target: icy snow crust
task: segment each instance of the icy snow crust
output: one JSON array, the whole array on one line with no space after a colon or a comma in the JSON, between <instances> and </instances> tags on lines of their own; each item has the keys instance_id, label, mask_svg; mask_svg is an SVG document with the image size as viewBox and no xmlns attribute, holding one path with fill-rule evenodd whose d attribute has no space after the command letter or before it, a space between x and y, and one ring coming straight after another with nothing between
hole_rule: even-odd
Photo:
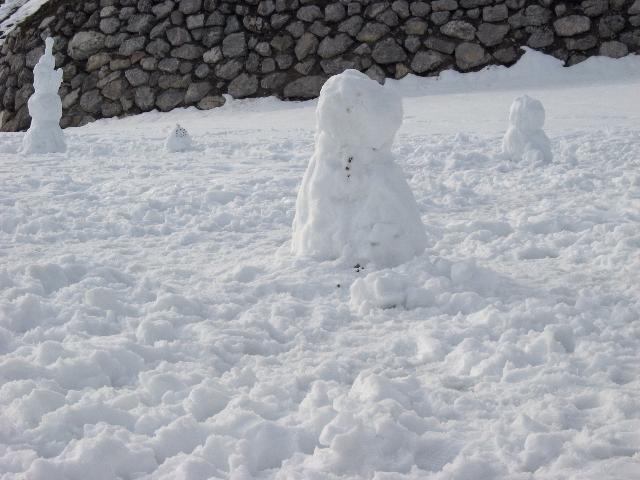
<instances>
[{"instance_id":1,"label":"icy snow crust","mask_svg":"<svg viewBox=\"0 0 640 480\"><path fill-rule=\"evenodd\" d=\"M294 253L326 260L341 259L353 266L372 262L379 266L393 266L403 263L425 251L426 237L418 208L402 171L394 161L391 149L395 135L402 123L403 114L401 100L398 95L356 70L348 70L329 79L322 88L316 111L317 125L314 154L305 173L297 198L293 230L292 248Z\"/></svg>"},{"instance_id":2,"label":"icy snow crust","mask_svg":"<svg viewBox=\"0 0 640 480\"><path fill-rule=\"evenodd\" d=\"M573 480L636 479L640 466L640 98L640 58L596 60L560 72L552 61L544 74L551 80L535 89L521 89L500 70L485 71L452 81L449 94L441 80L424 79L438 94L418 95L414 78L391 86L415 96L404 102L404 119L393 152L413 191L429 240L424 254L393 269L355 270L336 261L318 262L290 255L290 241L296 194L314 148L315 102L292 104L269 100L233 102L209 113L189 110L106 121L67 131L68 154L17 156L23 134L3 134L0 158L0 479L172 479L376 479ZM511 100L526 93L547 107L545 129L552 142L554 161L548 164L513 163L501 157L501 143ZM179 121L205 149L196 153L165 153L164 133ZM547 57L526 55L523 65L546 65ZM524 77L520 63L511 75Z\"/></svg>"}]
</instances>

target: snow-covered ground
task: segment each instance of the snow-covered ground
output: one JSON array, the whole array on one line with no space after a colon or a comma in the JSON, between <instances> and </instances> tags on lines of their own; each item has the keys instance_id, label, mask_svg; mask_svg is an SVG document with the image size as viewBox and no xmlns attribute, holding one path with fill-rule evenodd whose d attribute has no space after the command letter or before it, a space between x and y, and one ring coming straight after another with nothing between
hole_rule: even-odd
<instances>
[{"instance_id":1,"label":"snow-covered ground","mask_svg":"<svg viewBox=\"0 0 640 480\"><path fill-rule=\"evenodd\" d=\"M2 44L6 35L24 20L34 13L44 4L48 2L48 0L5 0L0 6L0 44Z\"/></svg>"},{"instance_id":2,"label":"snow-covered ground","mask_svg":"<svg viewBox=\"0 0 640 480\"><path fill-rule=\"evenodd\" d=\"M67 154L23 156L16 154L24 134L1 134L0 157L0 479L243 479L316 480L335 479L635 479L640 472L640 56L616 60L596 58L567 70L550 58L529 51L518 65L466 75L447 73L436 79L410 78L389 84L404 97L404 120L393 149L413 191L427 232L428 246L423 256L391 270L372 271L334 262L318 262L289 254L296 193L314 147L314 102L284 103L271 99L238 101L208 112L187 110L102 121L66 132ZM509 163L499 154L512 99L524 93L542 101L546 109L545 129L555 156L552 164ZM191 153L166 153L163 140L178 121L202 148Z\"/></svg>"}]
</instances>

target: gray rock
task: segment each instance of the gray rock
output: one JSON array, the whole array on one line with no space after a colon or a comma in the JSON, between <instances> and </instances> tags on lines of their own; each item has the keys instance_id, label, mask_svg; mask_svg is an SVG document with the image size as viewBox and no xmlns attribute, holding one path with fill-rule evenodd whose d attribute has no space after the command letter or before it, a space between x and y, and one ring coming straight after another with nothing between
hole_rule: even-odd
<instances>
[{"instance_id":1,"label":"gray rock","mask_svg":"<svg viewBox=\"0 0 640 480\"><path fill-rule=\"evenodd\" d=\"M548 23L552 14L550 10L539 5L530 5L525 9L516 13L516 14L509 18L509 24L514 28L520 28L528 26L541 26Z\"/></svg>"},{"instance_id":2,"label":"gray rock","mask_svg":"<svg viewBox=\"0 0 640 480\"><path fill-rule=\"evenodd\" d=\"M201 28L204 26L204 14L195 14L187 17L186 22L187 29L192 30L196 29Z\"/></svg>"},{"instance_id":3,"label":"gray rock","mask_svg":"<svg viewBox=\"0 0 640 480\"><path fill-rule=\"evenodd\" d=\"M565 39L565 44L568 50L582 50L580 51L588 50L595 47L597 44L597 40L595 36L591 35L587 35L580 38L570 37Z\"/></svg>"},{"instance_id":4,"label":"gray rock","mask_svg":"<svg viewBox=\"0 0 640 480\"><path fill-rule=\"evenodd\" d=\"M284 97L292 99L305 99L314 98L318 96L323 85L327 79L325 76L307 76L295 80L286 85L284 89Z\"/></svg>"},{"instance_id":5,"label":"gray rock","mask_svg":"<svg viewBox=\"0 0 640 480\"><path fill-rule=\"evenodd\" d=\"M513 46L509 46L501 49L496 50L493 54L493 57L497 59L500 63L509 65L515 62L518 58L518 54Z\"/></svg>"},{"instance_id":6,"label":"gray rock","mask_svg":"<svg viewBox=\"0 0 640 480\"><path fill-rule=\"evenodd\" d=\"M353 44L353 40L348 35L343 33L340 33L333 37L329 36L324 38L320 43L318 49L318 55L324 59L330 58L341 54L347 51L349 47Z\"/></svg>"},{"instance_id":7,"label":"gray rock","mask_svg":"<svg viewBox=\"0 0 640 480\"><path fill-rule=\"evenodd\" d=\"M154 16L147 14L133 14L129 19L127 25L126 30L131 33L146 33L150 31L153 25L154 20Z\"/></svg>"},{"instance_id":8,"label":"gray rock","mask_svg":"<svg viewBox=\"0 0 640 480\"><path fill-rule=\"evenodd\" d=\"M216 66L215 71L216 76L224 80L230 80L236 77L241 72L243 67L243 63L236 59L232 59L227 61Z\"/></svg>"},{"instance_id":9,"label":"gray rock","mask_svg":"<svg viewBox=\"0 0 640 480\"><path fill-rule=\"evenodd\" d=\"M124 56L130 56L136 52L143 50L146 42L146 37L142 36L130 38L122 42L118 50L118 54Z\"/></svg>"},{"instance_id":10,"label":"gray rock","mask_svg":"<svg viewBox=\"0 0 640 480\"><path fill-rule=\"evenodd\" d=\"M423 41L426 48L450 55L454 53L456 45L453 41L447 40L439 37L431 36Z\"/></svg>"},{"instance_id":11,"label":"gray rock","mask_svg":"<svg viewBox=\"0 0 640 480\"><path fill-rule=\"evenodd\" d=\"M297 63L294 67L295 71L305 76L309 74L315 65L316 61L314 57L310 57L305 60L305 61Z\"/></svg>"},{"instance_id":12,"label":"gray rock","mask_svg":"<svg viewBox=\"0 0 640 480\"><path fill-rule=\"evenodd\" d=\"M626 56L629 52L628 47L623 43L616 41L608 41L602 43L599 50L599 54L602 56L605 56L613 58L620 58Z\"/></svg>"},{"instance_id":13,"label":"gray rock","mask_svg":"<svg viewBox=\"0 0 640 480\"><path fill-rule=\"evenodd\" d=\"M167 30L166 34L169 41L171 45L175 46L179 46L184 44L190 42L192 39L191 35L187 29L180 27L174 27Z\"/></svg>"},{"instance_id":14,"label":"gray rock","mask_svg":"<svg viewBox=\"0 0 640 480\"><path fill-rule=\"evenodd\" d=\"M211 70L209 66L206 64L201 64L196 67L196 68L194 72L195 76L200 79L202 79L206 78L209 74Z\"/></svg>"},{"instance_id":15,"label":"gray rock","mask_svg":"<svg viewBox=\"0 0 640 480\"><path fill-rule=\"evenodd\" d=\"M146 47L146 52L154 56L159 58L164 57L168 53L170 49L170 45L165 41L161 39L155 39L149 43Z\"/></svg>"},{"instance_id":16,"label":"gray rock","mask_svg":"<svg viewBox=\"0 0 640 480\"><path fill-rule=\"evenodd\" d=\"M140 64L142 68L146 71L152 71L156 69L157 67L158 62L156 58L152 57L146 57L142 59L141 58Z\"/></svg>"},{"instance_id":17,"label":"gray rock","mask_svg":"<svg viewBox=\"0 0 640 480\"><path fill-rule=\"evenodd\" d=\"M410 3L410 10L411 14L417 17L426 17L431 11L431 6L427 3L423 1L415 1Z\"/></svg>"},{"instance_id":18,"label":"gray rock","mask_svg":"<svg viewBox=\"0 0 640 480\"><path fill-rule=\"evenodd\" d=\"M96 114L100 113L101 109L101 104L103 99L100 93L97 89L93 89L84 93L80 98L80 108L84 111L91 114Z\"/></svg>"},{"instance_id":19,"label":"gray rock","mask_svg":"<svg viewBox=\"0 0 640 480\"><path fill-rule=\"evenodd\" d=\"M101 52L93 55L87 60L86 66L86 70L90 72L99 69L103 66L107 64L111 61L111 55L105 52Z\"/></svg>"},{"instance_id":20,"label":"gray rock","mask_svg":"<svg viewBox=\"0 0 640 480\"><path fill-rule=\"evenodd\" d=\"M609 6L608 0L585 0L581 2L581 8L585 15L592 17L599 16L606 12Z\"/></svg>"},{"instance_id":21,"label":"gray rock","mask_svg":"<svg viewBox=\"0 0 640 480\"><path fill-rule=\"evenodd\" d=\"M358 65L355 61L346 59L342 57L334 57L334 58L323 60L319 63L323 71L323 72L330 76L339 74L343 72L348 69L358 69Z\"/></svg>"},{"instance_id":22,"label":"gray rock","mask_svg":"<svg viewBox=\"0 0 640 480\"><path fill-rule=\"evenodd\" d=\"M279 52L284 52L290 49L294 44L293 38L289 35L281 33L277 35L271 40L270 44L272 48Z\"/></svg>"},{"instance_id":23,"label":"gray rock","mask_svg":"<svg viewBox=\"0 0 640 480\"><path fill-rule=\"evenodd\" d=\"M275 10L275 3L271 0L264 0L259 3L257 10L258 15L263 16L268 16L272 14Z\"/></svg>"},{"instance_id":24,"label":"gray rock","mask_svg":"<svg viewBox=\"0 0 640 480\"><path fill-rule=\"evenodd\" d=\"M219 62L223 57L221 47L217 46L207 51L203 55L203 61L209 64L214 64Z\"/></svg>"},{"instance_id":25,"label":"gray rock","mask_svg":"<svg viewBox=\"0 0 640 480\"><path fill-rule=\"evenodd\" d=\"M386 10L376 17L376 20L390 27L395 27L399 25L399 19L397 14L390 9Z\"/></svg>"},{"instance_id":26,"label":"gray rock","mask_svg":"<svg viewBox=\"0 0 640 480\"><path fill-rule=\"evenodd\" d=\"M629 8L627 12L629 13L627 14L633 15L640 14L640 0L635 0L635 1Z\"/></svg>"},{"instance_id":27,"label":"gray rock","mask_svg":"<svg viewBox=\"0 0 640 480\"><path fill-rule=\"evenodd\" d=\"M188 104L197 103L202 99L210 92L211 88L211 84L208 82L195 82L190 84L186 92L184 101Z\"/></svg>"},{"instance_id":28,"label":"gray rock","mask_svg":"<svg viewBox=\"0 0 640 480\"><path fill-rule=\"evenodd\" d=\"M431 50L416 52L410 65L412 71L419 73L423 73L435 70L446 61L447 57L441 53Z\"/></svg>"},{"instance_id":29,"label":"gray rock","mask_svg":"<svg viewBox=\"0 0 640 480\"><path fill-rule=\"evenodd\" d=\"M498 4L500 5L490 6L484 7L482 11L483 19L486 22L498 22L507 19L508 15L508 7L504 4Z\"/></svg>"},{"instance_id":30,"label":"gray rock","mask_svg":"<svg viewBox=\"0 0 640 480\"><path fill-rule=\"evenodd\" d=\"M78 101L80 94L80 88L78 88L65 95L62 101L62 106L64 110L68 109Z\"/></svg>"},{"instance_id":31,"label":"gray rock","mask_svg":"<svg viewBox=\"0 0 640 480\"><path fill-rule=\"evenodd\" d=\"M221 96L206 96L197 103L197 108L203 110L207 110L223 106L227 100Z\"/></svg>"},{"instance_id":32,"label":"gray rock","mask_svg":"<svg viewBox=\"0 0 640 480\"><path fill-rule=\"evenodd\" d=\"M404 25L404 30L407 35L416 35L420 36L425 35L428 29L428 25L426 21L416 18L410 18Z\"/></svg>"},{"instance_id":33,"label":"gray rock","mask_svg":"<svg viewBox=\"0 0 640 480\"><path fill-rule=\"evenodd\" d=\"M244 32L239 32L228 35L224 39L222 45L222 52L225 57L230 58L241 56L247 53L247 45Z\"/></svg>"},{"instance_id":34,"label":"gray rock","mask_svg":"<svg viewBox=\"0 0 640 480\"><path fill-rule=\"evenodd\" d=\"M297 12L297 18L300 20L311 23L312 22L323 17L322 12L318 6L314 5L306 6L300 8Z\"/></svg>"},{"instance_id":35,"label":"gray rock","mask_svg":"<svg viewBox=\"0 0 640 480\"><path fill-rule=\"evenodd\" d=\"M157 98L155 103L159 110L164 112L169 111L183 103L185 94L183 90L175 89L170 89L161 93Z\"/></svg>"},{"instance_id":36,"label":"gray rock","mask_svg":"<svg viewBox=\"0 0 640 480\"><path fill-rule=\"evenodd\" d=\"M120 22L117 18L109 17L110 18L105 18L100 21L99 26L100 30L104 33L109 35L114 33L118 31L120 27Z\"/></svg>"},{"instance_id":37,"label":"gray rock","mask_svg":"<svg viewBox=\"0 0 640 480\"><path fill-rule=\"evenodd\" d=\"M286 73L281 72L277 72L265 76L262 80L260 84L263 89L270 91L274 91L280 89L286 82L287 77Z\"/></svg>"},{"instance_id":38,"label":"gray rock","mask_svg":"<svg viewBox=\"0 0 640 480\"><path fill-rule=\"evenodd\" d=\"M381 64L385 64L403 62L407 57L405 50L392 38L388 38L376 44L372 52L372 56L375 62Z\"/></svg>"},{"instance_id":39,"label":"gray rock","mask_svg":"<svg viewBox=\"0 0 640 480\"><path fill-rule=\"evenodd\" d=\"M258 78L254 75L250 75L246 73L241 74L231 81L228 87L228 93L235 98L243 98L251 96L257 92L259 85Z\"/></svg>"},{"instance_id":40,"label":"gray rock","mask_svg":"<svg viewBox=\"0 0 640 480\"><path fill-rule=\"evenodd\" d=\"M131 86L135 87L140 86L146 84L149 80L149 74L140 68L133 68L125 71L125 77Z\"/></svg>"},{"instance_id":41,"label":"gray rock","mask_svg":"<svg viewBox=\"0 0 640 480\"><path fill-rule=\"evenodd\" d=\"M278 67L279 68L283 70L287 69L293 65L294 59L295 58L291 55L285 54L278 54L275 58L276 63Z\"/></svg>"},{"instance_id":42,"label":"gray rock","mask_svg":"<svg viewBox=\"0 0 640 480\"><path fill-rule=\"evenodd\" d=\"M86 60L87 58L103 49L105 44L105 35L101 33L92 31L82 31L75 34L68 45L67 52L70 57L75 60Z\"/></svg>"},{"instance_id":43,"label":"gray rock","mask_svg":"<svg viewBox=\"0 0 640 480\"><path fill-rule=\"evenodd\" d=\"M330 22L338 22L343 20L346 16L346 9L342 4L338 3L330 3L325 7L324 16L325 21Z\"/></svg>"},{"instance_id":44,"label":"gray rock","mask_svg":"<svg viewBox=\"0 0 640 480\"><path fill-rule=\"evenodd\" d=\"M164 58L158 62L158 69L163 72L172 73L176 72L178 70L180 62L177 58Z\"/></svg>"},{"instance_id":45,"label":"gray rock","mask_svg":"<svg viewBox=\"0 0 640 480\"><path fill-rule=\"evenodd\" d=\"M396 0L392 3L391 8L400 18L404 19L408 18L411 14L409 6L409 2L405 0Z\"/></svg>"},{"instance_id":46,"label":"gray rock","mask_svg":"<svg viewBox=\"0 0 640 480\"><path fill-rule=\"evenodd\" d=\"M456 63L461 70L468 70L486 64L489 59L484 49L480 45L473 43L466 42L457 46L455 50L455 55Z\"/></svg>"},{"instance_id":47,"label":"gray rock","mask_svg":"<svg viewBox=\"0 0 640 480\"><path fill-rule=\"evenodd\" d=\"M372 43L377 41L391 31L388 26L380 23L366 23L357 35L356 37L358 41Z\"/></svg>"},{"instance_id":48,"label":"gray rock","mask_svg":"<svg viewBox=\"0 0 640 480\"><path fill-rule=\"evenodd\" d=\"M186 60L195 60L203 57L204 48L198 45L192 44L186 44L172 50L171 51L171 56L175 58Z\"/></svg>"},{"instance_id":49,"label":"gray rock","mask_svg":"<svg viewBox=\"0 0 640 480\"><path fill-rule=\"evenodd\" d=\"M362 28L364 21L361 17L357 16L352 16L346 20L341 23L338 27L338 31L342 33L346 33L353 37L357 35Z\"/></svg>"},{"instance_id":50,"label":"gray rock","mask_svg":"<svg viewBox=\"0 0 640 480\"><path fill-rule=\"evenodd\" d=\"M431 7L434 12L441 11L452 11L458 9L458 2L455 0L436 0L431 2Z\"/></svg>"},{"instance_id":51,"label":"gray rock","mask_svg":"<svg viewBox=\"0 0 640 480\"><path fill-rule=\"evenodd\" d=\"M276 68L276 64L274 59L272 58L265 58L261 61L260 68L261 72L267 74L265 73L269 73L274 72Z\"/></svg>"},{"instance_id":52,"label":"gray rock","mask_svg":"<svg viewBox=\"0 0 640 480\"><path fill-rule=\"evenodd\" d=\"M470 41L474 39L476 31L475 27L467 22L458 20L453 20L440 27L440 31L445 35L458 39Z\"/></svg>"},{"instance_id":53,"label":"gray rock","mask_svg":"<svg viewBox=\"0 0 640 480\"><path fill-rule=\"evenodd\" d=\"M500 44L508 33L510 29L509 25L502 24L482 23L479 27L477 33L478 39L486 46L494 46Z\"/></svg>"},{"instance_id":54,"label":"gray rock","mask_svg":"<svg viewBox=\"0 0 640 480\"><path fill-rule=\"evenodd\" d=\"M188 15L195 13L201 10L202 4L202 0L179 0L179 9L183 14Z\"/></svg>"},{"instance_id":55,"label":"gray rock","mask_svg":"<svg viewBox=\"0 0 640 480\"><path fill-rule=\"evenodd\" d=\"M264 41L262 42L257 43L254 49L258 54L262 56L267 57L271 55L271 47L269 43Z\"/></svg>"},{"instance_id":56,"label":"gray rock","mask_svg":"<svg viewBox=\"0 0 640 480\"><path fill-rule=\"evenodd\" d=\"M385 84L386 77L385 73L380 66L376 65L372 65L371 67L367 69L364 73L370 78L375 81L381 84Z\"/></svg>"},{"instance_id":57,"label":"gray rock","mask_svg":"<svg viewBox=\"0 0 640 480\"><path fill-rule=\"evenodd\" d=\"M169 0L162 3L154 5L151 10L158 20L165 18L170 14L174 7L174 1Z\"/></svg>"},{"instance_id":58,"label":"gray rock","mask_svg":"<svg viewBox=\"0 0 640 480\"><path fill-rule=\"evenodd\" d=\"M308 32L303 34L297 42L294 50L297 60L301 61L309 55L313 53L317 50L319 42L316 36Z\"/></svg>"},{"instance_id":59,"label":"gray rock","mask_svg":"<svg viewBox=\"0 0 640 480\"><path fill-rule=\"evenodd\" d=\"M589 17L578 15L571 15L569 16L560 18L553 23L554 29L558 35L567 37L570 36L574 36L589 31L591 24Z\"/></svg>"},{"instance_id":60,"label":"gray rock","mask_svg":"<svg viewBox=\"0 0 640 480\"><path fill-rule=\"evenodd\" d=\"M599 33L601 37L606 38L611 38L624 29L625 23L625 19L620 15L612 15L603 17L599 20L598 27Z\"/></svg>"},{"instance_id":61,"label":"gray rock","mask_svg":"<svg viewBox=\"0 0 640 480\"><path fill-rule=\"evenodd\" d=\"M436 25L442 25L446 23L449 19L451 15L449 11L441 11L439 12L435 12L431 14L430 18L432 22Z\"/></svg>"},{"instance_id":62,"label":"gray rock","mask_svg":"<svg viewBox=\"0 0 640 480\"><path fill-rule=\"evenodd\" d=\"M102 103L101 110L101 116L104 118L108 118L117 116L122 113L122 105L118 102L107 102Z\"/></svg>"},{"instance_id":63,"label":"gray rock","mask_svg":"<svg viewBox=\"0 0 640 480\"><path fill-rule=\"evenodd\" d=\"M527 41L527 45L532 48L537 49L546 47L551 45L554 43L555 37L553 32L550 28L546 27L543 27L534 29Z\"/></svg>"},{"instance_id":64,"label":"gray rock","mask_svg":"<svg viewBox=\"0 0 640 480\"><path fill-rule=\"evenodd\" d=\"M122 96L126 86L124 80L119 78L110 82L102 88L101 92L102 96L112 100L118 100Z\"/></svg>"}]
</instances>

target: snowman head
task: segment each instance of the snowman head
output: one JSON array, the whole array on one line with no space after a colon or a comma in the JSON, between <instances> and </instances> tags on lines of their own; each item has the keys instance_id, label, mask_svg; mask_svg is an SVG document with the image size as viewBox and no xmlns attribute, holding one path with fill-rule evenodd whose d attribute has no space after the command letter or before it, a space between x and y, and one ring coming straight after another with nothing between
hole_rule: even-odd
<instances>
[{"instance_id":1,"label":"snowman head","mask_svg":"<svg viewBox=\"0 0 640 480\"><path fill-rule=\"evenodd\" d=\"M526 95L514 99L511 106L509 120L510 124L520 130L525 131L532 131L542 129L545 121L545 111L541 102Z\"/></svg>"},{"instance_id":2,"label":"snowman head","mask_svg":"<svg viewBox=\"0 0 640 480\"><path fill-rule=\"evenodd\" d=\"M316 112L318 130L328 135L345 146L369 147L376 149L391 145L397 131L401 125L403 113L401 100L398 95L371 79L367 75L355 70L347 70L342 73L331 77L324 85L321 91Z\"/></svg>"}]
</instances>

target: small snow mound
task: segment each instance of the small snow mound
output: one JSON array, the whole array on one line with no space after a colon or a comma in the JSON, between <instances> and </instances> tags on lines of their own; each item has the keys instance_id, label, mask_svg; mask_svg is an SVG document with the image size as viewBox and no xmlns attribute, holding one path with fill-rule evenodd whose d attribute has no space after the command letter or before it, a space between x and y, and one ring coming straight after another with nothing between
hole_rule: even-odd
<instances>
[{"instance_id":1,"label":"small snow mound","mask_svg":"<svg viewBox=\"0 0 640 480\"><path fill-rule=\"evenodd\" d=\"M399 265L422 253L426 245L426 237L416 202L401 170L394 162L391 147L396 133L402 122L402 105L398 96L360 72L348 70L329 79L322 88L316 112L317 126L315 151L306 172L298 195L293 230L292 251L297 255L307 255L323 259L342 259L354 264L371 262L383 266Z\"/></svg>"},{"instance_id":2,"label":"small snow mound","mask_svg":"<svg viewBox=\"0 0 640 480\"><path fill-rule=\"evenodd\" d=\"M34 68L34 93L28 101L28 109L32 118L31 125L24 137L21 152L26 154L61 153L66 152L66 144L63 132L59 124L62 114L62 103L58 93L63 74L62 69L55 69L55 58L53 54L53 45L55 41L51 38L47 38L45 52Z\"/></svg>"},{"instance_id":3,"label":"small snow mound","mask_svg":"<svg viewBox=\"0 0 640 480\"><path fill-rule=\"evenodd\" d=\"M176 125L169 134L165 142L165 148L167 152L184 152L196 150L188 131L179 124Z\"/></svg>"},{"instance_id":4,"label":"small snow mound","mask_svg":"<svg viewBox=\"0 0 640 480\"><path fill-rule=\"evenodd\" d=\"M540 101L524 95L515 99L511 105L509 119L509 127L503 140L503 151L512 161L519 161L523 160L537 163L541 162L548 163L553 159L550 142L543 129L545 118L545 109Z\"/></svg>"}]
</instances>

